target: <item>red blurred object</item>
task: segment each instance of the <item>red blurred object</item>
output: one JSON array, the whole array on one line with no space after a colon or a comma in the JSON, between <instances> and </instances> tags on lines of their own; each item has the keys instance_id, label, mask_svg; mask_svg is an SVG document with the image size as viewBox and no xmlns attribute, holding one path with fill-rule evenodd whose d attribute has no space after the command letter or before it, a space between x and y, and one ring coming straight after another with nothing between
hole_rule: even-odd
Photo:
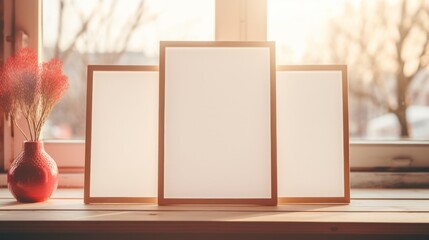
<instances>
[{"instance_id":1,"label":"red blurred object","mask_svg":"<svg viewBox=\"0 0 429 240\"><path fill-rule=\"evenodd\" d=\"M24 142L24 150L13 162L8 172L8 187L10 191L19 202L41 202L47 200L57 188L58 182L58 169L54 160L45 152L43 142L38 141L32 142Z\"/></svg>"},{"instance_id":2,"label":"red blurred object","mask_svg":"<svg viewBox=\"0 0 429 240\"><path fill-rule=\"evenodd\" d=\"M62 72L63 62L58 59L53 59L48 62L39 64L36 52L33 49L25 48L18 51L15 56L8 58L4 64L4 66L0 66L0 107L4 113L11 117L12 121L25 137L27 141L39 141L43 125L47 119L50 112L63 95L68 87L68 77ZM26 120L29 132L25 134L17 120L19 116L23 116Z\"/></svg>"}]
</instances>

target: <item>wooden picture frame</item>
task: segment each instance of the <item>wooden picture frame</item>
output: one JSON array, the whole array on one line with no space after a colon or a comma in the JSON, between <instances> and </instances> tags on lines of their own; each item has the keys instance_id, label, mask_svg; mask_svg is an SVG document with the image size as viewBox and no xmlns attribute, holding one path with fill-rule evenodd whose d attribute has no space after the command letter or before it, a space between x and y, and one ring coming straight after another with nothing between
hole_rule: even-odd
<instances>
[{"instance_id":1,"label":"wooden picture frame","mask_svg":"<svg viewBox=\"0 0 429 240\"><path fill-rule=\"evenodd\" d=\"M347 65L308 65L292 66L277 66L277 113L278 167L278 184L279 204L292 203L350 203L350 198L348 111L348 98Z\"/></svg>"},{"instance_id":2,"label":"wooden picture frame","mask_svg":"<svg viewBox=\"0 0 429 240\"><path fill-rule=\"evenodd\" d=\"M87 112L85 154L85 179L84 200L85 204L94 203L156 203L157 187L158 119L158 81L159 75L157 66L127 66L89 65L87 75Z\"/></svg>"},{"instance_id":3,"label":"wooden picture frame","mask_svg":"<svg viewBox=\"0 0 429 240\"><path fill-rule=\"evenodd\" d=\"M159 144L158 205L183 204L240 204L277 205L276 148L275 47L273 42L160 42Z\"/></svg>"}]
</instances>

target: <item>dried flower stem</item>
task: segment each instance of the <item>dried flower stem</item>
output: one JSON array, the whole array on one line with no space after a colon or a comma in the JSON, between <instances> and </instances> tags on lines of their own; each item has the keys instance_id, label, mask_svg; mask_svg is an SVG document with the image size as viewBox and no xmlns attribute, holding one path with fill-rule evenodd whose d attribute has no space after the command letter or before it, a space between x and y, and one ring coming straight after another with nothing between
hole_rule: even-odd
<instances>
[{"instance_id":1,"label":"dried flower stem","mask_svg":"<svg viewBox=\"0 0 429 240\"><path fill-rule=\"evenodd\" d=\"M30 140L33 141L35 140L33 136L30 122L29 115L29 110L28 110L25 116L25 117L29 131L30 135Z\"/></svg>"},{"instance_id":2,"label":"dried flower stem","mask_svg":"<svg viewBox=\"0 0 429 240\"><path fill-rule=\"evenodd\" d=\"M28 142L29 139L25 133L18 124L13 115L11 115L11 119L14 124L20 131Z\"/></svg>"},{"instance_id":3,"label":"dried flower stem","mask_svg":"<svg viewBox=\"0 0 429 240\"><path fill-rule=\"evenodd\" d=\"M41 129L46 119L49 112L48 108L47 110L47 105L45 104L41 112L40 118L39 118L37 126L35 128L36 138L39 138L41 133Z\"/></svg>"}]
</instances>

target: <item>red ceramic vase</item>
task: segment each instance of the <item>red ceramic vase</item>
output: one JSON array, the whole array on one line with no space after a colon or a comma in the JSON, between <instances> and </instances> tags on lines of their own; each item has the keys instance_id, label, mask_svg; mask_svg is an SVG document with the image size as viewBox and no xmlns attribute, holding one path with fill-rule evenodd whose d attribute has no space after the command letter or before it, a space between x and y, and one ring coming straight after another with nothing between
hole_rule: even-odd
<instances>
[{"instance_id":1,"label":"red ceramic vase","mask_svg":"<svg viewBox=\"0 0 429 240\"><path fill-rule=\"evenodd\" d=\"M56 189L58 184L58 169L54 160L45 152L43 142L35 141L37 142L24 142L24 150L12 163L8 172L8 186L9 190L19 202L39 202L47 200Z\"/></svg>"}]
</instances>

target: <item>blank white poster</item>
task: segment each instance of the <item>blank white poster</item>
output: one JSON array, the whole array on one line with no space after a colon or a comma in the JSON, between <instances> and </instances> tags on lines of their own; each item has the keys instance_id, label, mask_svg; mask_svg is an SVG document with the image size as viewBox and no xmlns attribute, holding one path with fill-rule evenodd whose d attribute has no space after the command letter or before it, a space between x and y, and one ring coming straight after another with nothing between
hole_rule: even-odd
<instances>
[{"instance_id":1,"label":"blank white poster","mask_svg":"<svg viewBox=\"0 0 429 240\"><path fill-rule=\"evenodd\" d=\"M90 197L148 197L153 198L157 196L158 130L158 71L94 71L93 77L91 139L90 176Z\"/></svg>"},{"instance_id":2,"label":"blank white poster","mask_svg":"<svg viewBox=\"0 0 429 240\"><path fill-rule=\"evenodd\" d=\"M279 197L344 197L344 176L343 107L343 80L341 71L293 71L281 71L277 70L277 119L278 173L278 191Z\"/></svg>"},{"instance_id":3,"label":"blank white poster","mask_svg":"<svg viewBox=\"0 0 429 240\"><path fill-rule=\"evenodd\" d=\"M270 102L270 48L266 47L165 47L165 96L164 171L164 198L179 199L266 199L272 197L271 188L272 184Z\"/></svg>"}]
</instances>

